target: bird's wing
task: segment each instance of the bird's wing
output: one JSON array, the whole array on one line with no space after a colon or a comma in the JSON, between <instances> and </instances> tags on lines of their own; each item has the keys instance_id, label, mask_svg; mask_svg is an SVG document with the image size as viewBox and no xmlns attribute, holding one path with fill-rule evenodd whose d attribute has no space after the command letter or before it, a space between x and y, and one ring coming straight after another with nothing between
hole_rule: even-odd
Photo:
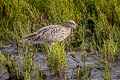
<instances>
[{"instance_id":1,"label":"bird's wing","mask_svg":"<svg viewBox=\"0 0 120 80\"><path fill-rule=\"evenodd\" d=\"M37 36L37 32L33 32L35 33L32 33L22 38L23 39L19 41L21 42L31 41Z\"/></svg>"},{"instance_id":2,"label":"bird's wing","mask_svg":"<svg viewBox=\"0 0 120 80\"><path fill-rule=\"evenodd\" d=\"M37 35L38 34L34 40L33 41L46 43L50 43L56 40L57 39L59 41L61 41L64 36L63 37L64 33L64 28L62 26L58 25L52 25L44 27L37 31Z\"/></svg>"}]
</instances>

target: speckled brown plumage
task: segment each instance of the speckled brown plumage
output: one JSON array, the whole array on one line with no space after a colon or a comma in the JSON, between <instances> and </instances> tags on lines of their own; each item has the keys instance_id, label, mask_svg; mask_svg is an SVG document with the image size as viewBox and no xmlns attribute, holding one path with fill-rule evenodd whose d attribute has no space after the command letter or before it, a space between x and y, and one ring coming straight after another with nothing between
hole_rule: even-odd
<instances>
[{"instance_id":1,"label":"speckled brown plumage","mask_svg":"<svg viewBox=\"0 0 120 80\"><path fill-rule=\"evenodd\" d=\"M72 27L73 28L80 27L76 24L75 23L75 22L71 20L69 20L63 25L65 26L57 25L52 25L46 26L42 28L35 32L34 32L27 36L22 39L21 42L25 42L29 41L35 43L39 43L50 44L55 41L58 40L59 42L64 40L65 39L70 35Z\"/></svg>"},{"instance_id":2,"label":"speckled brown plumage","mask_svg":"<svg viewBox=\"0 0 120 80\"><path fill-rule=\"evenodd\" d=\"M57 38L58 41L62 41L63 40L69 36L71 32L71 28L67 28L60 25L49 25L51 26L47 26L42 28L35 32L30 34L30 35L27 36L22 39L23 42L30 41L34 43L43 43L50 44L56 40Z\"/></svg>"}]
</instances>

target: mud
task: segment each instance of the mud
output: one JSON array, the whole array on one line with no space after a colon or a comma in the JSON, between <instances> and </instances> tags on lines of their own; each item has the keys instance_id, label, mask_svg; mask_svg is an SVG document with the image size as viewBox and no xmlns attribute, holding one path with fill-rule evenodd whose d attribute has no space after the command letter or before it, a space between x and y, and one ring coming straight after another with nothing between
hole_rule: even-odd
<instances>
[{"instance_id":1,"label":"mud","mask_svg":"<svg viewBox=\"0 0 120 80\"><path fill-rule=\"evenodd\" d=\"M97 58L95 54L93 54L87 53L87 56L85 61L82 60L82 55L84 55L84 53L80 51L74 51L72 52L67 52L67 58L66 56L67 62L67 67L66 76L67 80L77 80L77 74L76 74L78 66L87 67L91 67L91 70L87 73L86 74L89 78L91 80L104 80L104 75L105 73L104 68L105 70L105 66L102 62L101 64L101 61L103 58L102 54L98 54ZM55 77L53 76L52 75L49 71L46 62L47 64L47 59L45 55L43 53L39 52L38 51L35 55L35 61L34 59L36 69L38 68L38 64L40 63L41 71L43 71L46 76L47 74L47 79L45 80L55 80ZM113 80L120 80L120 62L119 60L115 62L111 62L110 65L111 63L110 68L110 74ZM2 46L4 47L0 48L0 52L1 50L3 54L6 55L6 52L8 52L16 58L15 60L17 61L17 50L16 45L12 44L10 45L4 45ZM1 70L0 72L1 72L0 76L0 80L4 80L9 78L9 75L5 69L5 68L0 65Z\"/></svg>"}]
</instances>

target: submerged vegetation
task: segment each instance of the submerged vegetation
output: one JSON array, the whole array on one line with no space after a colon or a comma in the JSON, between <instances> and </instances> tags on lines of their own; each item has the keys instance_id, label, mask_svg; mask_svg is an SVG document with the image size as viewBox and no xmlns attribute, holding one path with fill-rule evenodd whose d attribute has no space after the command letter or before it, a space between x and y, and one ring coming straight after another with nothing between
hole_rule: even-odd
<instances>
[{"instance_id":1,"label":"submerged vegetation","mask_svg":"<svg viewBox=\"0 0 120 80\"><path fill-rule=\"evenodd\" d=\"M120 27L119 29L120 23L120 1L118 0L0 0L0 49L5 47L3 47L4 42L5 43L10 44L16 44L19 52L18 57L19 60L17 64L10 56L5 57L1 51L0 54L0 64L6 68L8 73L9 73L9 78L13 78L17 80L25 79L26 80L31 80L32 73L35 69L33 68L35 67L34 62L35 48L33 44L27 43L23 44L23 54L20 50L20 44L19 40L26 35L31 33L37 30L42 27L53 24L64 24L66 20L73 20L78 24L88 29L92 32L92 35L89 34L81 30L73 30L71 35L63 42L65 43L61 45L57 43L52 47L51 52L47 51L43 51L48 53L47 57L48 59L47 65L48 65L50 71L52 69L56 75L60 75L61 73L60 72L64 73L65 75L67 63L66 58L66 51L70 51L75 50L83 51L84 55L83 56L83 60L85 63L87 56L87 52L92 53L94 53L97 58L98 54L102 54L104 59L108 62L106 65L105 70L104 80L112 80L109 73L109 67L108 67L109 62L113 62L116 61L116 56L119 54L120 50ZM36 72L38 76L37 75L37 80L45 79L46 75L39 70L39 71ZM79 80L79 76L83 70L78 69L77 76L77 80ZM45 46L40 46L42 49L39 50L49 50L44 47ZM89 51L86 50L87 47ZM1 72L0 75L2 75ZM32 47L32 52L31 50Z\"/></svg>"}]
</instances>

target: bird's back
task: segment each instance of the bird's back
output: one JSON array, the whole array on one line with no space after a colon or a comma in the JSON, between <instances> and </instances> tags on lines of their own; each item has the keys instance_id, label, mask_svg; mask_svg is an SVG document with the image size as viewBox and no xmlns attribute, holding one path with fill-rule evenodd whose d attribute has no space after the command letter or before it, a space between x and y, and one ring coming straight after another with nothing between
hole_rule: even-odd
<instances>
[{"instance_id":1,"label":"bird's back","mask_svg":"<svg viewBox=\"0 0 120 80\"><path fill-rule=\"evenodd\" d=\"M27 36L22 39L24 41L22 42L30 41L34 43L43 43L50 44L55 41L58 40L59 42L63 40L69 36L71 32L71 29L69 28L64 27L60 25L48 25L50 26L46 26L33 33L31 33L31 34Z\"/></svg>"}]
</instances>

